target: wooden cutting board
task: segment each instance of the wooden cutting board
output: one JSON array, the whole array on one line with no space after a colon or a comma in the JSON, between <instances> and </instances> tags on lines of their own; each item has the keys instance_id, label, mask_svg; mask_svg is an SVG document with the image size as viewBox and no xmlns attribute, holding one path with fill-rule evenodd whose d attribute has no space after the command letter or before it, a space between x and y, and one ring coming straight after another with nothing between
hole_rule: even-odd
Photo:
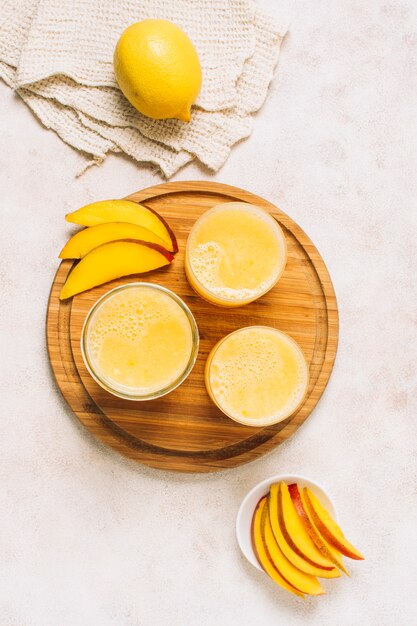
<instances>
[{"instance_id":1,"label":"wooden cutting board","mask_svg":"<svg viewBox=\"0 0 417 626\"><path fill-rule=\"evenodd\" d=\"M242 189L212 182L193 181L161 184L132 194L128 199L144 203L159 212L169 221L178 239L179 251L171 266L145 275L120 279L81 294L66 302L59 302L59 292L72 266L72 261L62 261L51 288L47 318L47 339L50 362L59 388L74 413L93 435L122 454L156 468L175 471L204 472L234 467L257 458L282 442L294 433L311 413L326 387L335 359L338 336L338 318L336 298L328 271L317 249L297 224L271 203ZM161 399L144 402L127 401L112 396L95 383L86 370L80 352L80 335L85 316L96 300L114 286L139 279L164 285L182 297L194 313L200 331L200 349L196 364L191 374L179 388ZM189 286L185 276L183 264L185 244L190 228L202 212L218 203L230 201L247 201L265 208L277 219L284 231L288 246L288 262L280 281L270 292L254 303L234 309L219 308L200 298ZM310 367L310 385L304 403L291 417L275 426L256 428L241 425L225 417L210 400L204 386L204 365L211 348L222 336L247 325L269 325L280 329L291 335L302 347Z\"/></svg>"}]
</instances>

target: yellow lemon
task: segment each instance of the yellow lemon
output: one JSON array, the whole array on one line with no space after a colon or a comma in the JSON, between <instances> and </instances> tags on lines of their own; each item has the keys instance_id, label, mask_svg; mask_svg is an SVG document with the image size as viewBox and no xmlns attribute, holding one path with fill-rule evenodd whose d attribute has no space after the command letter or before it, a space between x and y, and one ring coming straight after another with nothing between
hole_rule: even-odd
<instances>
[{"instance_id":1,"label":"yellow lemon","mask_svg":"<svg viewBox=\"0 0 417 626\"><path fill-rule=\"evenodd\" d=\"M114 55L114 66L116 78L122 92L134 107L147 116L157 119L175 118L188 122L190 118L190 109L199 92L202 80L200 63L194 46L186 34L177 26L169 21L157 19L147 19L129 26L122 34L117 44Z\"/></svg>"}]
</instances>

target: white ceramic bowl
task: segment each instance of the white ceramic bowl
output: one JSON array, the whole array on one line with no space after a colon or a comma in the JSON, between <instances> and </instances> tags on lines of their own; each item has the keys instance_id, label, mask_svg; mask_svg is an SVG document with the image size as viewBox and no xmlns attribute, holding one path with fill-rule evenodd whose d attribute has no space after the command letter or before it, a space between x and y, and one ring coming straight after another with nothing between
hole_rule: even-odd
<instances>
[{"instance_id":1,"label":"white ceramic bowl","mask_svg":"<svg viewBox=\"0 0 417 626\"><path fill-rule=\"evenodd\" d=\"M259 483L248 492L241 504L237 515L236 524L236 533L239 546L243 554L253 566L262 571L252 547L251 532L251 526L253 514L256 506L260 499L269 492L271 484L283 481L287 484L297 483L300 488L308 487L320 500L324 506L335 519L336 515L335 510L330 498L321 486L314 482L302 476L296 475L277 475L266 479Z\"/></svg>"}]
</instances>

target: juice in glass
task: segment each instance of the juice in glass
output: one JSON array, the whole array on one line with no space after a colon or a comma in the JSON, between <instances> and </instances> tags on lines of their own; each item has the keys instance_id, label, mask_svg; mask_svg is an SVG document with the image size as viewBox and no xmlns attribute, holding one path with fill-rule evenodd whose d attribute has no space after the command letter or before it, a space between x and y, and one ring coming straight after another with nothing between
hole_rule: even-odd
<instances>
[{"instance_id":1,"label":"juice in glass","mask_svg":"<svg viewBox=\"0 0 417 626\"><path fill-rule=\"evenodd\" d=\"M232 202L218 205L204 213L195 223L189 235L186 248L185 267L187 277L190 284L196 292L211 303L222 306L233 307L244 305L262 296L276 284L284 269L287 257L287 251L285 237L277 221L266 211L249 203L239 202Z\"/></svg>"},{"instance_id":2,"label":"juice in glass","mask_svg":"<svg viewBox=\"0 0 417 626\"><path fill-rule=\"evenodd\" d=\"M304 355L297 343L289 336L274 328L263 326L252 326L237 330L220 340L214 347L208 357L205 370L205 384L210 397L222 412L235 421L251 426L265 426L277 423L289 417L301 404L307 391L309 377L307 364Z\"/></svg>"},{"instance_id":3,"label":"juice in glass","mask_svg":"<svg viewBox=\"0 0 417 626\"><path fill-rule=\"evenodd\" d=\"M199 342L197 325L190 310L176 294L158 285L147 283L132 283L115 288L107 293L93 306L86 319L82 334L81 345L84 361L91 375L103 388L117 396L133 400L148 400L162 396L176 388L189 374L196 360Z\"/></svg>"}]
</instances>

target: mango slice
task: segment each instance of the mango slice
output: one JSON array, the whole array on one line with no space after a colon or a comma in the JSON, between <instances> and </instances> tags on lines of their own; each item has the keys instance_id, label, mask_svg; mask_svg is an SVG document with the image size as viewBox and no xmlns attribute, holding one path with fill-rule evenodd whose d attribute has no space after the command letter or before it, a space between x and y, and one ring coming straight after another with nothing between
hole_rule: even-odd
<instances>
[{"instance_id":1,"label":"mango slice","mask_svg":"<svg viewBox=\"0 0 417 626\"><path fill-rule=\"evenodd\" d=\"M64 300L96 286L126 275L144 273L168 265L174 258L172 254L158 245L145 242L118 241L105 244L94 249L85 256L71 271L60 293L60 299Z\"/></svg>"},{"instance_id":2,"label":"mango slice","mask_svg":"<svg viewBox=\"0 0 417 626\"><path fill-rule=\"evenodd\" d=\"M304 597L303 593L294 587L285 580L280 573L274 566L270 560L262 539L261 528L262 513L267 503L267 498L266 496L260 500L255 511L252 523L252 541L255 553L260 564L266 573L280 586L294 594L301 597Z\"/></svg>"},{"instance_id":3,"label":"mango slice","mask_svg":"<svg viewBox=\"0 0 417 626\"><path fill-rule=\"evenodd\" d=\"M78 259L82 258L92 250L101 245L114 241L126 239L143 241L156 244L164 248L166 242L147 228L134 224L119 222L109 222L86 228L76 233L66 244L59 255L59 258L66 259Z\"/></svg>"},{"instance_id":4,"label":"mango slice","mask_svg":"<svg viewBox=\"0 0 417 626\"><path fill-rule=\"evenodd\" d=\"M263 508L261 519L261 536L268 555L272 563L286 581L301 592L311 595L320 595L324 593L324 590L316 578L300 570L291 563L283 554L274 538L269 518L268 507L268 500L266 504Z\"/></svg>"},{"instance_id":5,"label":"mango slice","mask_svg":"<svg viewBox=\"0 0 417 626\"><path fill-rule=\"evenodd\" d=\"M330 545L320 534L308 512L304 498L297 484L290 484L288 488L292 501L299 516L308 534L319 550L322 554L348 575L349 574L344 565L342 559L341 554Z\"/></svg>"},{"instance_id":6,"label":"mango slice","mask_svg":"<svg viewBox=\"0 0 417 626\"><path fill-rule=\"evenodd\" d=\"M278 501L278 514L281 530L284 536L295 552L302 556L313 565L327 569L331 569L335 566L330 560L322 555L309 536L303 525L291 500L287 485L282 481L279 486Z\"/></svg>"},{"instance_id":7,"label":"mango slice","mask_svg":"<svg viewBox=\"0 0 417 626\"><path fill-rule=\"evenodd\" d=\"M84 226L94 226L100 224L112 222L125 222L138 225L148 229L164 241L164 246L170 251L174 253L178 251L178 246L177 241L173 232L164 219L154 210L132 201L124 200L106 200L89 204L73 212L66 215L66 221Z\"/></svg>"},{"instance_id":8,"label":"mango slice","mask_svg":"<svg viewBox=\"0 0 417 626\"><path fill-rule=\"evenodd\" d=\"M340 577L340 573L336 567L330 570L318 567L312 564L294 550L286 540L280 528L278 514L278 485L274 485L271 489L268 500L268 509L271 526L276 542L287 559L296 567L305 573L323 578L335 578Z\"/></svg>"},{"instance_id":9,"label":"mango slice","mask_svg":"<svg viewBox=\"0 0 417 626\"><path fill-rule=\"evenodd\" d=\"M345 537L341 529L333 519L317 498L308 488L303 488L303 495L308 511L318 530L328 543L341 553L350 558L357 560L364 560L363 556Z\"/></svg>"}]
</instances>

